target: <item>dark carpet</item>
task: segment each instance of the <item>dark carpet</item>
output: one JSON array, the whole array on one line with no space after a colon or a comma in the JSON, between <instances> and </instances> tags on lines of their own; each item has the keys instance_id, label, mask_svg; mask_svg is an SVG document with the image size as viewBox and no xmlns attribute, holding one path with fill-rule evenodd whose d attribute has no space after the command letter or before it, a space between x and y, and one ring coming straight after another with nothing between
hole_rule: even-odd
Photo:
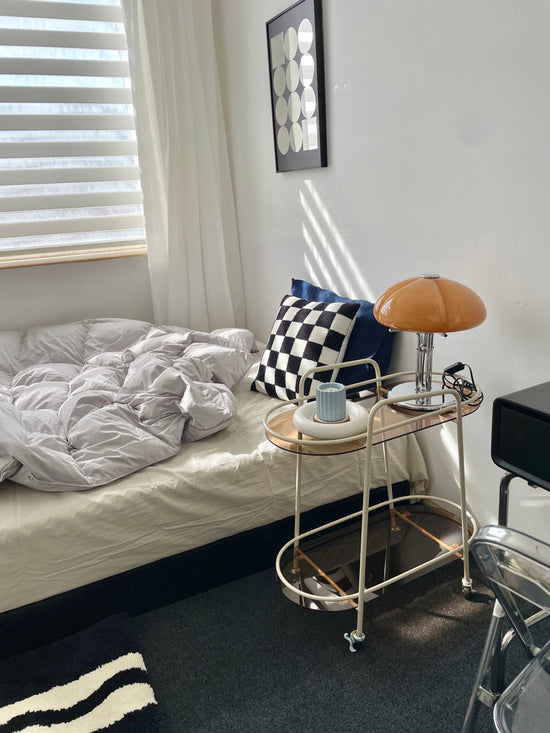
<instances>
[{"instance_id":1,"label":"dark carpet","mask_svg":"<svg viewBox=\"0 0 550 733\"><path fill-rule=\"evenodd\" d=\"M461 590L462 566L458 561L404 585L390 587L388 593L366 604L366 640L353 655L342 635L355 629L356 611L322 612L303 609L281 595L274 570L261 572L135 618L166 733L280 733L284 731L327 733L334 731L378 733L459 733L491 614L493 600L482 583L476 568L472 568L474 591L471 600L465 600ZM490 710L481 705L475 732L492 731ZM508 656L510 674L525 663L521 652L512 643Z\"/></svg>"}]
</instances>

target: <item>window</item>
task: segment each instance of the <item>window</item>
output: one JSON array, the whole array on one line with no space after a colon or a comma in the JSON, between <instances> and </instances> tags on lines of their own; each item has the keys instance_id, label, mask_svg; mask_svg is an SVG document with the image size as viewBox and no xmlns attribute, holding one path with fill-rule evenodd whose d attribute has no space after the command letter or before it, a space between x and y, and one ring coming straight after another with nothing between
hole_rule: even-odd
<instances>
[{"instance_id":1,"label":"window","mask_svg":"<svg viewBox=\"0 0 550 733\"><path fill-rule=\"evenodd\" d=\"M80 259L90 259L145 253L145 235L127 48L120 0L0 0L0 267Z\"/></svg>"}]
</instances>

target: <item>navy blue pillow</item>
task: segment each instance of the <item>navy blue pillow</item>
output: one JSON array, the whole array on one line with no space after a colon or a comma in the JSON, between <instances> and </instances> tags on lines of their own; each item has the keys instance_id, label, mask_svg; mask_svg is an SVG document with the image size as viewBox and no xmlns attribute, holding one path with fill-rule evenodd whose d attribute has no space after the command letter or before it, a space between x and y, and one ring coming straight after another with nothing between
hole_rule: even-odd
<instances>
[{"instance_id":1,"label":"navy blue pillow","mask_svg":"<svg viewBox=\"0 0 550 733\"><path fill-rule=\"evenodd\" d=\"M348 361L365 358L372 358L378 362L382 374L387 374L393 346L394 333L375 319L373 315L374 304L364 300L347 298L303 280L292 278L291 294L304 300L352 303L360 303L356 316L356 320L349 339L344 360ZM360 365L340 370L338 374L338 381L346 385L351 384L374 377L374 372L370 366Z\"/></svg>"}]
</instances>

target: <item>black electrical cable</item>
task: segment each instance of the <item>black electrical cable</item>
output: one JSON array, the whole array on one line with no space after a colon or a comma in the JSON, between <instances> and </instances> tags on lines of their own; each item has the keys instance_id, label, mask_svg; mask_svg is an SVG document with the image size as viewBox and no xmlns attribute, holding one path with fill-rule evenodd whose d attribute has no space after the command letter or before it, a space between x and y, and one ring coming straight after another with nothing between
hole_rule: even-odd
<instances>
[{"instance_id":1,"label":"black electrical cable","mask_svg":"<svg viewBox=\"0 0 550 733\"><path fill-rule=\"evenodd\" d=\"M477 390L472 370L470 366L461 362L457 362L444 369L442 377L443 387L452 389L458 392L462 400L470 400L476 394ZM483 398L482 392L480 395L472 404L480 404ZM469 379L458 373L467 369L469 373Z\"/></svg>"}]
</instances>

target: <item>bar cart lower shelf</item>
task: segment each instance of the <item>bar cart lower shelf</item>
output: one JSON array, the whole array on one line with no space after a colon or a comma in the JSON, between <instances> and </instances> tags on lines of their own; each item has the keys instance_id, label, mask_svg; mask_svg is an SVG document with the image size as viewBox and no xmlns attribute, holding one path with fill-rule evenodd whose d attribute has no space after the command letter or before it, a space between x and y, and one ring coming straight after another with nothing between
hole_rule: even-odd
<instances>
[{"instance_id":1,"label":"bar cart lower shelf","mask_svg":"<svg viewBox=\"0 0 550 733\"><path fill-rule=\"evenodd\" d=\"M389 578L411 572L401 582L408 582L438 567L462 558L461 545L462 539L460 516L436 506L435 502L410 503L407 499L400 506L396 498L393 510L386 510L370 516L368 537L366 586L374 589ZM281 582L281 590L286 597L299 605L312 610L339 611L357 608L357 601L353 599L341 600L341 596L353 595L359 591L359 577L361 521L350 521L350 525L313 536L296 547L290 547L282 553L280 565L282 575L296 590ZM367 602L390 590L386 585L366 594L363 601ZM325 597L322 601L305 598L299 591L305 591L313 595ZM456 548L456 553L449 556L446 551Z\"/></svg>"}]
</instances>

